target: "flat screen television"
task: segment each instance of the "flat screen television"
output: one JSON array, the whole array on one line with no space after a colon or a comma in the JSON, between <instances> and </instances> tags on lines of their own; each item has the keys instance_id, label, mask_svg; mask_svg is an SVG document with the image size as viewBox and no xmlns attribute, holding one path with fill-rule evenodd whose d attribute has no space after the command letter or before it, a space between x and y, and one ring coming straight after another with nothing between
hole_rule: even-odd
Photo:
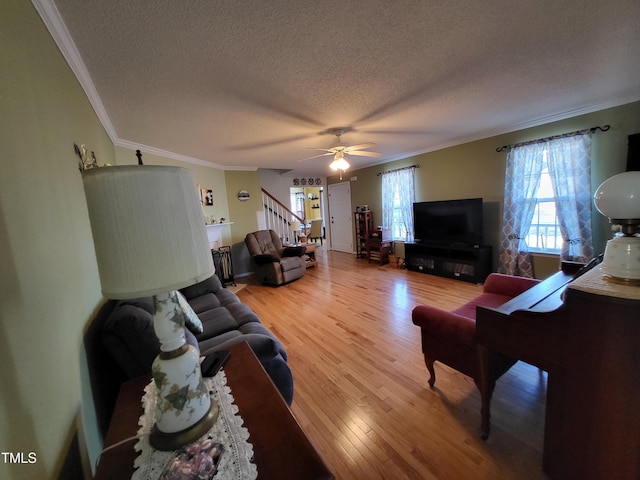
<instances>
[{"instance_id":1,"label":"flat screen television","mask_svg":"<svg viewBox=\"0 0 640 480\"><path fill-rule=\"evenodd\" d=\"M416 242L455 246L474 246L483 244L483 205L482 198L473 198L456 200L423 202L417 202L413 204L414 224L414 237Z\"/></svg>"}]
</instances>

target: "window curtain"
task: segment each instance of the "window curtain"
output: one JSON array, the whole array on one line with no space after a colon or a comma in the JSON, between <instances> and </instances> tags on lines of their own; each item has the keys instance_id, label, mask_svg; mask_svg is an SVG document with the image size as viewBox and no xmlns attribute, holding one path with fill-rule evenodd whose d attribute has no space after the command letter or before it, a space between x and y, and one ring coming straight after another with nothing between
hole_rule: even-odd
<instances>
[{"instance_id":1,"label":"window curtain","mask_svg":"<svg viewBox=\"0 0 640 480\"><path fill-rule=\"evenodd\" d=\"M556 201L556 209L560 230L563 240L561 259L586 263L593 257L592 233L591 224L591 176L590 172L591 162L591 136L586 134L563 138L549 142L548 157L549 171Z\"/></svg>"},{"instance_id":2,"label":"window curtain","mask_svg":"<svg viewBox=\"0 0 640 480\"><path fill-rule=\"evenodd\" d=\"M414 175L414 168L404 168L382 174L382 224L384 229L390 229L394 240L413 241L414 237L413 226L413 204L415 200ZM404 234L404 238L400 237Z\"/></svg>"},{"instance_id":3,"label":"window curtain","mask_svg":"<svg viewBox=\"0 0 640 480\"><path fill-rule=\"evenodd\" d=\"M532 199L537 195L543 164L544 144L536 143L513 148L508 152L505 179L505 191L502 234L500 253L499 272L507 274L533 278L533 270L531 257L525 240L531 224L536 204Z\"/></svg>"},{"instance_id":4,"label":"window curtain","mask_svg":"<svg viewBox=\"0 0 640 480\"><path fill-rule=\"evenodd\" d=\"M505 181L505 193L502 236L500 250L499 272L528 277L533 277L532 263L525 239L530 227L536 204L534 200L539 186L545 149L554 193L557 215L563 242L560 260L588 261L593 255L591 224L591 181L590 174L591 138L589 134L584 134L514 147L508 154Z\"/></svg>"}]
</instances>

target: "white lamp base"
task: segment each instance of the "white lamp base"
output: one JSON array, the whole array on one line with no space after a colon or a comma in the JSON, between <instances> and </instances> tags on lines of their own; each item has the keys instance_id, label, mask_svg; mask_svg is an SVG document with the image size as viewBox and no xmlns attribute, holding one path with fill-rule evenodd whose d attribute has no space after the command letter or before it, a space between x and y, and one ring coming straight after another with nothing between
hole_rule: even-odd
<instances>
[{"instance_id":1,"label":"white lamp base","mask_svg":"<svg viewBox=\"0 0 640 480\"><path fill-rule=\"evenodd\" d=\"M151 431L149 439L150 445L157 450L166 451L171 451L176 450L182 446L196 441L207 433L214 425L219 413L219 408L217 404L212 403L209 412L200 420L190 427L180 432L167 433L160 431L156 423Z\"/></svg>"},{"instance_id":2,"label":"white lamp base","mask_svg":"<svg viewBox=\"0 0 640 480\"><path fill-rule=\"evenodd\" d=\"M209 393L202 380L198 351L192 346L186 344L184 333L184 314L179 305L176 292L170 292L155 297L156 312L154 316L154 328L161 344L161 352L153 363L152 372L157 391L155 418L156 423L150 439L151 446L160 450L174 450L181 446L195 441L203 435L213 426L218 414L218 406L212 403Z\"/></svg>"},{"instance_id":3,"label":"white lamp base","mask_svg":"<svg viewBox=\"0 0 640 480\"><path fill-rule=\"evenodd\" d=\"M636 236L617 236L607 242L601 269L604 275L605 280L615 283L630 285L640 285L640 237Z\"/></svg>"}]
</instances>

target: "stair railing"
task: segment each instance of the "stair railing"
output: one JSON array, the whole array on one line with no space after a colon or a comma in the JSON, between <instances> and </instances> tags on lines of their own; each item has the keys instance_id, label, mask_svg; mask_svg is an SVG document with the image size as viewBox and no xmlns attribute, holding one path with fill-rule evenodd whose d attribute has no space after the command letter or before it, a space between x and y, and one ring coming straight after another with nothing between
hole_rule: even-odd
<instances>
[{"instance_id":1,"label":"stair railing","mask_svg":"<svg viewBox=\"0 0 640 480\"><path fill-rule=\"evenodd\" d=\"M289 244L296 243L294 236L294 232L291 231L291 226L294 221L299 222L306 235L306 217L300 217L285 205L263 188L262 189L262 199L264 210L264 216L266 229L274 230L284 244Z\"/></svg>"}]
</instances>

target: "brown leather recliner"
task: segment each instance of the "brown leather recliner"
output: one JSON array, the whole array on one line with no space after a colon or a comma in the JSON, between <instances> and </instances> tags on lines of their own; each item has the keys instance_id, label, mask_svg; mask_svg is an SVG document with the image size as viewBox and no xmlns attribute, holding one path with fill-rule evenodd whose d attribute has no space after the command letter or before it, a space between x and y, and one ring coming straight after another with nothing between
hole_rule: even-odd
<instances>
[{"instance_id":1,"label":"brown leather recliner","mask_svg":"<svg viewBox=\"0 0 640 480\"><path fill-rule=\"evenodd\" d=\"M293 281L303 276L307 270L304 258L306 246L284 246L274 230L260 230L246 235L245 242L254 264L256 277L264 284L276 286Z\"/></svg>"}]
</instances>

